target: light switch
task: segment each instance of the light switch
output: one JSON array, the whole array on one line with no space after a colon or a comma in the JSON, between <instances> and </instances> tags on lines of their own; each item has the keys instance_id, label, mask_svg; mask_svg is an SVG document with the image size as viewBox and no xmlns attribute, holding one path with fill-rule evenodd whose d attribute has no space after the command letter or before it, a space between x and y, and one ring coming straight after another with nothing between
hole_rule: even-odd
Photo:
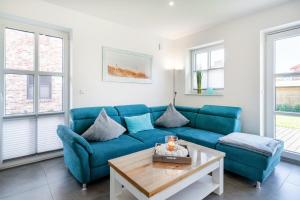
<instances>
[{"instance_id":1,"label":"light switch","mask_svg":"<svg viewBox=\"0 0 300 200\"><path fill-rule=\"evenodd\" d=\"M85 90L81 89L80 88L79 93L80 95L84 95L86 93Z\"/></svg>"}]
</instances>

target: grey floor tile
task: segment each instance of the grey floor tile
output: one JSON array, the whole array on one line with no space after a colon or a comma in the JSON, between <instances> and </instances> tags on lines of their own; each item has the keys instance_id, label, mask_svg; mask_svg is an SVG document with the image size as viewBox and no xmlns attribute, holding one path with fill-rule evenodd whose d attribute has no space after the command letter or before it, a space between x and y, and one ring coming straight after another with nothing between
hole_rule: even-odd
<instances>
[{"instance_id":1,"label":"grey floor tile","mask_svg":"<svg viewBox=\"0 0 300 200\"><path fill-rule=\"evenodd\" d=\"M274 200L296 200L300 199L300 186L296 186L296 185L285 182L281 188L277 191L272 191L273 193L272 195Z\"/></svg>"},{"instance_id":2,"label":"grey floor tile","mask_svg":"<svg viewBox=\"0 0 300 200\"><path fill-rule=\"evenodd\" d=\"M48 186L44 186L42 187L38 187L34 189L23 192L13 195L8 196L4 198L1 198L1 200L52 200L52 197L50 192Z\"/></svg>"},{"instance_id":3,"label":"grey floor tile","mask_svg":"<svg viewBox=\"0 0 300 200\"><path fill-rule=\"evenodd\" d=\"M71 174L64 165L59 167L55 167L47 170L45 168L44 171L45 175L48 183L57 182L63 182L71 177L73 178Z\"/></svg>"},{"instance_id":4,"label":"grey floor tile","mask_svg":"<svg viewBox=\"0 0 300 200\"><path fill-rule=\"evenodd\" d=\"M279 190L283 184L285 182L292 171L292 169L291 164L287 163L280 163L275 169L274 171L262 185L265 190Z\"/></svg>"},{"instance_id":5,"label":"grey floor tile","mask_svg":"<svg viewBox=\"0 0 300 200\"><path fill-rule=\"evenodd\" d=\"M286 180L286 182L293 184L294 184L300 187L300 174L295 172L291 172L293 173L290 173Z\"/></svg>"},{"instance_id":6,"label":"grey floor tile","mask_svg":"<svg viewBox=\"0 0 300 200\"><path fill-rule=\"evenodd\" d=\"M64 167L65 165L63 157L59 157L59 158L50 159L39 163L47 170L49 170L56 167L62 166Z\"/></svg>"},{"instance_id":7,"label":"grey floor tile","mask_svg":"<svg viewBox=\"0 0 300 200\"><path fill-rule=\"evenodd\" d=\"M109 180L108 178L102 179L96 182L89 184L88 185L88 189L84 191L82 190L81 189L81 185L76 181L75 181L73 177L70 177L69 179L64 182L53 182L49 183L50 190L52 194L54 200L76 200L80 199L91 200L97 199L97 197L105 197L105 195L109 195Z\"/></svg>"},{"instance_id":8,"label":"grey floor tile","mask_svg":"<svg viewBox=\"0 0 300 200\"><path fill-rule=\"evenodd\" d=\"M85 191L81 191L81 186L68 171L64 164L63 158L58 158L46 161L35 164L28 165L7 170L0 172L0 200L13 200L17 199L32 200L51 200L78 200L82 199L87 200L94 200L98 199L105 200L109 200L109 177L106 177L88 185L88 189ZM285 200L292 200L300 197L300 166L288 163L281 162L259 190L255 188L255 183L248 180L240 176L227 172L224 174L224 194L220 196L213 194L209 195L205 200Z\"/></svg>"},{"instance_id":9,"label":"grey floor tile","mask_svg":"<svg viewBox=\"0 0 300 200\"><path fill-rule=\"evenodd\" d=\"M69 199L73 199L73 195L78 192L81 191L81 187L79 183L72 177L69 177L64 180L65 181L54 182L50 182L49 185L50 190L53 197L53 199L58 200Z\"/></svg>"},{"instance_id":10,"label":"grey floor tile","mask_svg":"<svg viewBox=\"0 0 300 200\"><path fill-rule=\"evenodd\" d=\"M13 194L24 192L39 187L46 185L47 185L47 182L45 174L40 164L30 164L32 165L28 165L11 169L3 171L0 174L0 198L3 197Z\"/></svg>"}]
</instances>

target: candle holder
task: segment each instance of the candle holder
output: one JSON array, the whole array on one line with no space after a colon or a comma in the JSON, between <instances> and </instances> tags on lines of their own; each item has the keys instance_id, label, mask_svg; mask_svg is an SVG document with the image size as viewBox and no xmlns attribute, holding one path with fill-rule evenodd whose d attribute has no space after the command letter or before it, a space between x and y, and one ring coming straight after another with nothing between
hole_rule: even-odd
<instances>
[{"instance_id":1,"label":"candle holder","mask_svg":"<svg viewBox=\"0 0 300 200\"><path fill-rule=\"evenodd\" d=\"M176 136L170 135L172 136L166 136L165 139L166 144L167 148L168 151L172 151L176 150L176 147L178 143L178 137Z\"/></svg>"}]
</instances>

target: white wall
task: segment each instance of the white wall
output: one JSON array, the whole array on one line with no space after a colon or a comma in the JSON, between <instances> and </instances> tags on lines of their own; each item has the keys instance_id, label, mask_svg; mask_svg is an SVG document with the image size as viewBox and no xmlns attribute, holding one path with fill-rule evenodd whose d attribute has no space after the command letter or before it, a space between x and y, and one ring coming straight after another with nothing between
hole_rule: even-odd
<instances>
[{"instance_id":1,"label":"white wall","mask_svg":"<svg viewBox=\"0 0 300 200\"><path fill-rule=\"evenodd\" d=\"M172 100L172 73L164 68L169 66L165 66L166 52L157 50L160 41L165 51L169 45L170 41L145 33L74 11L38 0L28 0L24 1L12 0L1 0L0 7L0 13L38 21L67 28L71 31L72 53L72 107L85 106L142 103L149 105L157 105L166 104ZM223 97L209 97L185 95L184 70L177 72L176 86L178 91L177 104L181 105L200 106L207 104L212 104L241 106L243 110L242 118L244 131L259 134L259 129L260 71L259 66L260 62L260 30L294 21L300 20L300 2L295 2L273 8L263 12L224 24L172 42L174 57L177 67L190 67L185 65L186 48L221 40L225 41L226 60L225 65L225 92ZM101 45L141 52L154 55L153 70L153 84L135 84L103 82L101 78L101 61ZM84 90L84 94L79 94L80 90Z\"/></svg>"},{"instance_id":2,"label":"white wall","mask_svg":"<svg viewBox=\"0 0 300 200\"><path fill-rule=\"evenodd\" d=\"M260 31L264 29L300 20L300 1L279 6L257 14L249 16L224 24L212 28L175 41L173 46L176 50L176 57L180 58L178 65L188 67L186 63L186 53L188 48L220 40L224 40L225 50L225 91L223 97L215 96L213 97L184 95L185 91L185 75L183 69L177 73L177 89L179 92L177 100L178 104L182 105L199 106L206 104L228 105L239 106L243 108L242 119L243 131L256 134L259 134L260 128L259 110L260 106Z\"/></svg>"},{"instance_id":3,"label":"white wall","mask_svg":"<svg viewBox=\"0 0 300 200\"><path fill-rule=\"evenodd\" d=\"M24 19L32 20L65 28L71 32L71 55L72 72L71 76L72 92L72 107L103 105L110 105L144 103L148 105L159 105L166 104L171 101L172 92L170 88L172 87L172 73L165 69L165 59L166 55L165 51L168 45L169 41L163 39L138 30L131 29L124 26L113 23L90 16L68 9L44 2L40 0L28 0L24 1L12 0L1 0L0 5L0 13L6 15ZM139 52L153 55L153 84L140 84L118 83L106 82L102 81L102 59L101 46L107 46ZM158 51L158 44L161 43L164 51ZM79 94L81 89L84 94Z\"/></svg>"}]
</instances>

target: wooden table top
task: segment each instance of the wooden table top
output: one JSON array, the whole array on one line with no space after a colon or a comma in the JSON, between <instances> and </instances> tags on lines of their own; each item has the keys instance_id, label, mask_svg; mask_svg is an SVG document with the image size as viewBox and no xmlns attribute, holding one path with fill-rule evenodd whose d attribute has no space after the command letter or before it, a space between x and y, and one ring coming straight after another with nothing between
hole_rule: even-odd
<instances>
[{"instance_id":1,"label":"wooden table top","mask_svg":"<svg viewBox=\"0 0 300 200\"><path fill-rule=\"evenodd\" d=\"M180 139L179 143L187 145L192 159L192 164L182 164L166 163L152 162L152 158L154 150L154 148L148 149L124 156L115 159L109 160L109 165L122 176L148 197L152 196L183 179L204 168L210 164L221 159L225 157L225 153L212 149L208 148L192 143Z\"/></svg>"}]
</instances>

